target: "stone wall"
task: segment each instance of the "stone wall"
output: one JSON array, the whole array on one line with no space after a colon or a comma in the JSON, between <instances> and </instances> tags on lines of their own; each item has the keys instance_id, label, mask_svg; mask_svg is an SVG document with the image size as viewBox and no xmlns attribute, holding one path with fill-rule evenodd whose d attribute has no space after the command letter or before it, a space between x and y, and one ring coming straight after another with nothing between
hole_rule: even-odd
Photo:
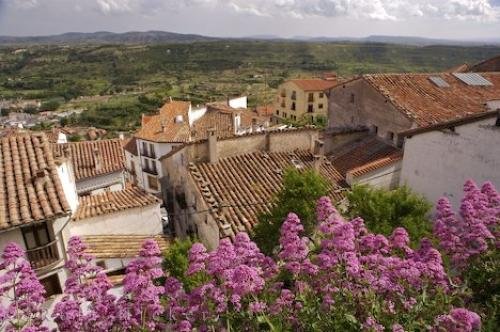
<instances>
[{"instance_id":1,"label":"stone wall","mask_svg":"<svg viewBox=\"0 0 500 332\"><path fill-rule=\"evenodd\" d=\"M365 126L374 132L376 131L378 136L385 139L389 139L390 132L394 134L393 141L395 144L397 137L396 133L413 128L413 122L391 104L392 103L367 83L364 79L360 78L339 86L335 87L330 90L329 103L329 128L355 128L361 126Z\"/></svg>"}]
</instances>

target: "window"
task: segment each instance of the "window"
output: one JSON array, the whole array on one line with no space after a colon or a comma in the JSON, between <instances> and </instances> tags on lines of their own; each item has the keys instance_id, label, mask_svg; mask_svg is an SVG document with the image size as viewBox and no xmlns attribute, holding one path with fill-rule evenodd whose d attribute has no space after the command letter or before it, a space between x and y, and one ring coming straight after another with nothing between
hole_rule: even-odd
<instances>
[{"instance_id":1,"label":"window","mask_svg":"<svg viewBox=\"0 0 500 332\"><path fill-rule=\"evenodd\" d=\"M319 109L323 109L323 104L319 104L318 107Z\"/></svg>"},{"instance_id":2,"label":"window","mask_svg":"<svg viewBox=\"0 0 500 332\"><path fill-rule=\"evenodd\" d=\"M27 250L34 249L46 245L50 242L50 237L48 229L46 222L22 228L23 237L26 245Z\"/></svg>"},{"instance_id":3,"label":"window","mask_svg":"<svg viewBox=\"0 0 500 332\"><path fill-rule=\"evenodd\" d=\"M294 100L296 100L296 91L292 91L291 99Z\"/></svg>"},{"instance_id":4,"label":"window","mask_svg":"<svg viewBox=\"0 0 500 332\"><path fill-rule=\"evenodd\" d=\"M392 141L394 138L394 133L390 131L388 131L386 135L386 139Z\"/></svg>"},{"instance_id":5,"label":"window","mask_svg":"<svg viewBox=\"0 0 500 332\"><path fill-rule=\"evenodd\" d=\"M314 102L314 93L309 93L308 96L308 102Z\"/></svg>"},{"instance_id":6,"label":"window","mask_svg":"<svg viewBox=\"0 0 500 332\"><path fill-rule=\"evenodd\" d=\"M287 118L287 113L283 113L283 117L286 118Z\"/></svg>"},{"instance_id":7,"label":"window","mask_svg":"<svg viewBox=\"0 0 500 332\"><path fill-rule=\"evenodd\" d=\"M291 106L291 110L295 111L296 110L296 106L295 102L292 102Z\"/></svg>"},{"instance_id":8,"label":"window","mask_svg":"<svg viewBox=\"0 0 500 332\"><path fill-rule=\"evenodd\" d=\"M143 155L147 155L148 153L147 148L147 144L146 142L142 142L142 153Z\"/></svg>"},{"instance_id":9,"label":"window","mask_svg":"<svg viewBox=\"0 0 500 332\"><path fill-rule=\"evenodd\" d=\"M353 103L355 102L355 97L354 93L351 93L350 98L350 102Z\"/></svg>"},{"instance_id":10,"label":"window","mask_svg":"<svg viewBox=\"0 0 500 332\"><path fill-rule=\"evenodd\" d=\"M153 144L149 144L149 147L150 157L155 158L156 158L155 153L154 145Z\"/></svg>"},{"instance_id":11,"label":"window","mask_svg":"<svg viewBox=\"0 0 500 332\"><path fill-rule=\"evenodd\" d=\"M286 97L286 90L284 89L282 90L281 91L281 97Z\"/></svg>"},{"instance_id":12,"label":"window","mask_svg":"<svg viewBox=\"0 0 500 332\"><path fill-rule=\"evenodd\" d=\"M378 127L374 125L371 125L370 127L370 131L375 134L379 133L378 132Z\"/></svg>"},{"instance_id":13,"label":"window","mask_svg":"<svg viewBox=\"0 0 500 332\"><path fill-rule=\"evenodd\" d=\"M322 92L319 93L319 98L324 98L324 93Z\"/></svg>"},{"instance_id":14,"label":"window","mask_svg":"<svg viewBox=\"0 0 500 332\"><path fill-rule=\"evenodd\" d=\"M500 127L500 113L497 117L496 121L495 126Z\"/></svg>"},{"instance_id":15,"label":"window","mask_svg":"<svg viewBox=\"0 0 500 332\"><path fill-rule=\"evenodd\" d=\"M153 190L158 191L159 187L158 185L158 181L156 177L155 176L147 175L148 183L149 188Z\"/></svg>"},{"instance_id":16,"label":"window","mask_svg":"<svg viewBox=\"0 0 500 332\"><path fill-rule=\"evenodd\" d=\"M314 106L312 105L308 105L308 113L313 113L314 111Z\"/></svg>"},{"instance_id":17,"label":"window","mask_svg":"<svg viewBox=\"0 0 500 332\"><path fill-rule=\"evenodd\" d=\"M276 109L276 115L279 115L280 114L278 109L277 111Z\"/></svg>"},{"instance_id":18,"label":"window","mask_svg":"<svg viewBox=\"0 0 500 332\"><path fill-rule=\"evenodd\" d=\"M157 168L156 163L155 161L151 161L151 167L152 165L151 169L156 175L157 173Z\"/></svg>"}]
</instances>

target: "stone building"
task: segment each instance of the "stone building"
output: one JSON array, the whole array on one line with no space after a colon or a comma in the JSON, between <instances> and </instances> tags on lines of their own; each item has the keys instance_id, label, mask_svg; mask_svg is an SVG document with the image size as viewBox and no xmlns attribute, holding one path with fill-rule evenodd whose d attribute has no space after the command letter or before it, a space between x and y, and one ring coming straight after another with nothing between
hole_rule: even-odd
<instances>
[{"instance_id":1,"label":"stone building","mask_svg":"<svg viewBox=\"0 0 500 332\"><path fill-rule=\"evenodd\" d=\"M415 128L422 128L487 111L485 105L490 100L500 99L500 73L480 73L394 74L376 74L364 75L336 86L330 90L329 105L329 129L358 127L363 126L369 129L378 136L395 145L402 145L402 139L398 134L404 131Z\"/></svg>"},{"instance_id":2,"label":"stone building","mask_svg":"<svg viewBox=\"0 0 500 332\"><path fill-rule=\"evenodd\" d=\"M166 201L178 236L195 233L209 248L216 248L220 238L233 237L239 231L250 231L255 224L259 213L268 211L272 204L272 199L281 187L283 172L287 167L318 170L330 183L330 195L334 201L339 204L343 202L345 190L349 188L346 176L352 170L367 165L366 174L386 174L390 172L383 168L400 162L400 157L395 157L399 150L379 140L365 130L356 130L328 135L328 152L325 145L320 139L320 132L313 128L278 130L220 139L212 132L206 140L190 143L173 150L168 154L161 158L162 167L168 176L164 179L167 190ZM393 175L387 174L384 185L391 186L391 176L398 177L400 173ZM387 157L395 156L394 161L373 165ZM352 183L361 182L361 177L353 179Z\"/></svg>"},{"instance_id":3,"label":"stone building","mask_svg":"<svg viewBox=\"0 0 500 332\"><path fill-rule=\"evenodd\" d=\"M277 95L274 104L274 116L278 123L283 120L300 121L305 121L309 123L313 123L321 117L326 119L328 107L328 98L327 94L328 90L337 84L337 80L334 75L326 79L295 79L287 81L280 85L277 90Z\"/></svg>"}]
</instances>

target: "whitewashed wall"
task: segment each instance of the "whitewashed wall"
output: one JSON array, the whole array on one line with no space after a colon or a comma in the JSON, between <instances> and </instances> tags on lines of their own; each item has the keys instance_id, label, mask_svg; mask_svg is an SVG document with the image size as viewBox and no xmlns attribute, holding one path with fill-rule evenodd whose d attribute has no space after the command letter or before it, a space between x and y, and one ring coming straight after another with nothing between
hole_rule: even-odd
<instances>
[{"instance_id":1,"label":"whitewashed wall","mask_svg":"<svg viewBox=\"0 0 500 332\"><path fill-rule=\"evenodd\" d=\"M392 189L396 188L399 184L402 162L397 162L388 166L380 168L371 172L355 177L350 173L347 174L346 179L347 183L351 186L355 184L361 184L359 185L367 184L379 188L388 189Z\"/></svg>"},{"instance_id":2,"label":"whitewashed wall","mask_svg":"<svg viewBox=\"0 0 500 332\"><path fill-rule=\"evenodd\" d=\"M230 107L235 108L247 108L247 96L241 96L243 97L234 98L229 100L228 103Z\"/></svg>"},{"instance_id":3,"label":"whitewashed wall","mask_svg":"<svg viewBox=\"0 0 500 332\"><path fill-rule=\"evenodd\" d=\"M147 207L130 209L96 217L70 222L70 231L71 235L77 235L81 236L90 235L154 235L162 233L162 227L160 209L160 204L156 204Z\"/></svg>"},{"instance_id":4,"label":"whitewashed wall","mask_svg":"<svg viewBox=\"0 0 500 332\"><path fill-rule=\"evenodd\" d=\"M68 162L65 162L60 165L57 168L58 175L60 179L63 189L65 195L68 203L72 211L75 212L78 205L78 197L74 177L71 166Z\"/></svg>"},{"instance_id":5,"label":"whitewashed wall","mask_svg":"<svg viewBox=\"0 0 500 332\"><path fill-rule=\"evenodd\" d=\"M488 180L492 181L496 187L500 189L500 127L495 126L495 117L460 126L455 128L455 132L448 131L433 131L417 135L406 139L401 179L415 191L422 194L429 200L434 203L442 196L447 196L457 209L462 197L462 190L464 182L468 179L472 179L480 184Z\"/></svg>"}]
</instances>

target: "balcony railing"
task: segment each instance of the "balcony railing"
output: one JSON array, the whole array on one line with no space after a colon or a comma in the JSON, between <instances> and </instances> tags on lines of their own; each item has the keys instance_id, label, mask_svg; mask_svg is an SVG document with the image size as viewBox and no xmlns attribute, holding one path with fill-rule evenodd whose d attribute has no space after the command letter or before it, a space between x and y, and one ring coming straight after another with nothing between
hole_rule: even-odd
<instances>
[{"instance_id":1,"label":"balcony railing","mask_svg":"<svg viewBox=\"0 0 500 332\"><path fill-rule=\"evenodd\" d=\"M58 251L57 240L55 240L45 245L34 249L27 250L26 252L29 262L30 260L31 265L34 270L39 270L46 267L54 264L60 261L59 255Z\"/></svg>"},{"instance_id":2,"label":"balcony railing","mask_svg":"<svg viewBox=\"0 0 500 332\"><path fill-rule=\"evenodd\" d=\"M141 155L145 157L147 157L152 159L156 159L156 156L155 151L150 151L143 149L141 151Z\"/></svg>"},{"instance_id":3,"label":"balcony railing","mask_svg":"<svg viewBox=\"0 0 500 332\"><path fill-rule=\"evenodd\" d=\"M157 169L155 169L147 167L143 167L142 169L144 173L145 172L152 175L158 175L158 173Z\"/></svg>"}]
</instances>

